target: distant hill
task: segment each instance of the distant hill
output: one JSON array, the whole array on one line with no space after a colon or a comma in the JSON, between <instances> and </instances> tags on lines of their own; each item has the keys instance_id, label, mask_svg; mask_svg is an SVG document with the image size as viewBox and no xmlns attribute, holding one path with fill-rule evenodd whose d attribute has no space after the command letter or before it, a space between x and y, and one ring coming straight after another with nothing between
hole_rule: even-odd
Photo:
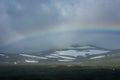
<instances>
[{"instance_id":1,"label":"distant hill","mask_svg":"<svg viewBox=\"0 0 120 80\"><path fill-rule=\"evenodd\" d=\"M85 65L119 65L120 57L120 51L119 49L115 50L111 50L99 47L92 45L72 45L66 48L60 49L54 49L43 51L41 51L37 53L28 53L30 54L25 53L13 54L4 53L0 53L0 64L16 64L14 65L19 64L49 64L53 63L57 64L62 63L76 64Z\"/></svg>"}]
</instances>

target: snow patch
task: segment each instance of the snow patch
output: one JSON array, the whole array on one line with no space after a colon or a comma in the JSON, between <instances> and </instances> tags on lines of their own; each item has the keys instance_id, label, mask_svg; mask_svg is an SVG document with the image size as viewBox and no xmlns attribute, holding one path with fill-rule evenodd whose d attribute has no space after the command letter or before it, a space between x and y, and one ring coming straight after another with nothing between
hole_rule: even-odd
<instances>
[{"instance_id":1,"label":"snow patch","mask_svg":"<svg viewBox=\"0 0 120 80\"><path fill-rule=\"evenodd\" d=\"M50 55L45 56L48 58L60 58L58 56Z\"/></svg>"},{"instance_id":2,"label":"snow patch","mask_svg":"<svg viewBox=\"0 0 120 80\"><path fill-rule=\"evenodd\" d=\"M71 59L76 59L74 58L65 56L56 54L52 54L45 57L52 58L58 58Z\"/></svg>"},{"instance_id":3,"label":"snow patch","mask_svg":"<svg viewBox=\"0 0 120 80\"><path fill-rule=\"evenodd\" d=\"M25 60L26 63L38 63L38 61L30 60Z\"/></svg>"},{"instance_id":4,"label":"snow patch","mask_svg":"<svg viewBox=\"0 0 120 80\"><path fill-rule=\"evenodd\" d=\"M75 58L63 56L58 56L61 58L67 59L71 59L74 60Z\"/></svg>"},{"instance_id":5,"label":"snow patch","mask_svg":"<svg viewBox=\"0 0 120 80\"><path fill-rule=\"evenodd\" d=\"M45 59L49 59L45 57L41 57L32 55L24 54L19 54L22 56L34 58Z\"/></svg>"},{"instance_id":6,"label":"snow patch","mask_svg":"<svg viewBox=\"0 0 120 80\"><path fill-rule=\"evenodd\" d=\"M57 53L52 55L61 56L66 55L71 56L78 57L76 56L80 56L87 57L85 56L90 55L103 54L108 52L110 51L102 50L89 50L79 51L73 50L69 50L67 51L57 51L55 52Z\"/></svg>"},{"instance_id":7,"label":"snow patch","mask_svg":"<svg viewBox=\"0 0 120 80\"><path fill-rule=\"evenodd\" d=\"M106 57L103 55L101 56L96 56L89 59L94 59Z\"/></svg>"},{"instance_id":8,"label":"snow patch","mask_svg":"<svg viewBox=\"0 0 120 80\"><path fill-rule=\"evenodd\" d=\"M17 62L14 62L14 64L17 64Z\"/></svg>"},{"instance_id":9,"label":"snow patch","mask_svg":"<svg viewBox=\"0 0 120 80\"><path fill-rule=\"evenodd\" d=\"M60 61L72 61L74 60L69 60L66 59L62 60L57 60Z\"/></svg>"},{"instance_id":10,"label":"snow patch","mask_svg":"<svg viewBox=\"0 0 120 80\"><path fill-rule=\"evenodd\" d=\"M10 57L3 54L0 54L0 56L8 58Z\"/></svg>"},{"instance_id":11,"label":"snow patch","mask_svg":"<svg viewBox=\"0 0 120 80\"><path fill-rule=\"evenodd\" d=\"M76 57L79 56L84 56L85 58L86 55L84 53L75 51L76 50L69 50L67 51L56 51L56 54L59 55L67 55Z\"/></svg>"},{"instance_id":12,"label":"snow patch","mask_svg":"<svg viewBox=\"0 0 120 80\"><path fill-rule=\"evenodd\" d=\"M0 56L6 56L4 54L0 54Z\"/></svg>"},{"instance_id":13,"label":"snow patch","mask_svg":"<svg viewBox=\"0 0 120 80\"><path fill-rule=\"evenodd\" d=\"M88 54L92 55L96 54L100 54L107 53L110 51L104 50L89 50Z\"/></svg>"}]
</instances>

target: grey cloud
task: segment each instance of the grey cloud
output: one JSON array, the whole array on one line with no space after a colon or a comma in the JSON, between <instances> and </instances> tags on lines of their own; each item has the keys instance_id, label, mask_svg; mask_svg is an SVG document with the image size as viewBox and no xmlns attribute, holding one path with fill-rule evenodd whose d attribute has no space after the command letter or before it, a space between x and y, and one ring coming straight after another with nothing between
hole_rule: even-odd
<instances>
[{"instance_id":1,"label":"grey cloud","mask_svg":"<svg viewBox=\"0 0 120 80\"><path fill-rule=\"evenodd\" d=\"M9 26L13 28L19 32L26 32L27 30L30 31L36 29L45 29L51 26L51 25L60 24L63 22L67 22L71 21L75 23L78 22L80 23L85 22L92 22L115 23L120 21L120 6L119 8L120 1L118 0L68 0L34 0L36 1L30 0L11 0L13 1L7 0L2 0L3 6L5 8L1 9L1 12L3 12L3 9L6 10L4 13L5 14L9 17L6 17L10 20L9 25Z\"/></svg>"},{"instance_id":2,"label":"grey cloud","mask_svg":"<svg viewBox=\"0 0 120 80\"><path fill-rule=\"evenodd\" d=\"M0 46L5 44L8 41L15 36L23 35L23 37L25 33L29 33L33 31L39 30L40 31L53 28L53 26L57 28L61 27L62 24L70 25L71 24L78 24L77 26L81 26L82 23L88 24L86 23L105 23L109 24L110 23L115 24L120 22L120 0L0 0ZM76 34L71 35L73 36L67 35L63 35L56 38L57 41L53 40L55 39L55 37L50 38L50 37L40 42L39 41L38 39L32 41L33 44L36 44L37 48L39 47L41 48L40 44L45 45L42 43L47 43L45 47L44 45L45 48L51 45L54 46L59 46L64 45L64 46L70 43L74 43L77 39L79 41L77 42L82 42L86 43L88 42L95 43L90 39L88 39L89 35L79 35L80 33ZM17 47L16 47L16 51L21 48L24 47L27 49L30 49L26 47L28 47L32 48L31 43L30 45L29 41L23 44L24 45L20 44L22 43L16 44L12 46L19 46ZM109 38L110 40L110 36L107 40L104 36L101 37L98 35L94 37L92 35L93 41L94 39L96 43L97 42L103 37L105 40L106 43ZM119 38L116 38L115 36L115 40L112 41L114 42L118 42ZM68 29L72 27L70 26L68 26L67 27ZM89 26L86 26L86 28L89 28ZM59 45L58 43L61 41L61 42ZM82 37L83 37L83 39L79 38ZM82 36L86 36L85 38ZM71 25L74 26L75 26L77 25ZM29 43L29 46L27 46L28 44ZM97 25L96 28L98 28ZM49 41L46 40L50 39L49 40ZM112 42L111 40L110 43Z\"/></svg>"},{"instance_id":3,"label":"grey cloud","mask_svg":"<svg viewBox=\"0 0 120 80\"><path fill-rule=\"evenodd\" d=\"M51 2L50 0L46 1L47 0L38 0L34 1L30 0L32 1L27 0L23 1L24 0L18 1L20 0L14 0L10 1L7 1L9 2L5 1L2 3L4 3L4 7L6 7L6 12L4 12L5 15L6 13L8 17L7 18L11 20L10 25L9 23L9 27L11 27L18 31L19 33L19 31L22 32L20 31L24 32L35 29L41 29L47 27L51 25L54 25L58 23L59 22L60 24L60 21L62 18L59 13L59 12ZM18 8L17 7L17 6L21 7L20 9Z\"/></svg>"}]
</instances>

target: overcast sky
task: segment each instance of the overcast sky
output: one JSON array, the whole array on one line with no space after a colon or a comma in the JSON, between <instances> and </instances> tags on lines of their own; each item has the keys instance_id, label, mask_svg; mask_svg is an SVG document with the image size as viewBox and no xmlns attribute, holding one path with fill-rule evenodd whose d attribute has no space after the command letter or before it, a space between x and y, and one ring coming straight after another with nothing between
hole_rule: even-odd
<instances>
[{"instance_id":1,"label":"overcast sky","mask_svg":"<svg viewBox=\"0 0 120 80\"><path fill-rule=\"evenodd\" d=\"M0 46L1 52L35 52L47 49L55 48L59 48L69 46L69 45L78 43L79 44L92 44L100 46L107 48L116 48L114 49L120 48L120 29L118 26L117 28L113 25L119 25L120 21L120 0L0 0ZM92 32L87 33L81 30L86 29L93 29L94 31L94 28L99 30L99 28L105 29L104 28L104 27L112 29L115 27L115 29L119 29L118 32L113 31L109 32L100 31L100 32ZM24 39L20 41L16 42L14 42L16 38L14 37L18 37L21 36L24 38L28 36L30 37L28 39ZM79 29L80 30L74 31L69 31L70 29L75 27ZM39 32L39 34L35 37L30 35L36 33L34 32ZM63 31L57 33L61 28L67 30L67 32ZM107 25L108 26L102 26L106 24L112 25L112 27ZM50 34L46 32L50 30L52 34ZM89 26L90 23L91 24L95 26L93 27ZM89 24L87 26L81 26L85 24ZM41 32L45 33L43 34L41 38ZM54 30L53 32L51 31Z\"/></svg>"}]
</instances>

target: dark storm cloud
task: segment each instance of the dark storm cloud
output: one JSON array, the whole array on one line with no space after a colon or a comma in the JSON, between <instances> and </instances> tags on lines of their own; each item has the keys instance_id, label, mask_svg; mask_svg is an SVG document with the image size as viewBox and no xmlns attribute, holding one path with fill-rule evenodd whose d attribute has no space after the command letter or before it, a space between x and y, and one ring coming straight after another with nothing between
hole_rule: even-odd
<instances>
[{"instance_id":1,"label":"dark storm cloud","mask_svg":"<svg viewBox=\"0 0 120 80\"><path fill-rule=\"evenodd\" d=\"M116 24L120 22L120 0L0 0L0 47L8 42L6 41L8 41L15 36L21 36L27 33L38 30L40 31L48 29L50 29L54 26L58 28L62 26L62 24L70 25L71 24L79 24L77 25L81 27L81 24L86 23L84 24L91 23L99 23L104 24L102 23L110 24L108 23L115 24ZM69 35L65 35L58 37L57 36L57 41L53 41L55 40L51 38L47 38L46 40L50 39L50 41L48 41L47 46L44 46L45 48L50 45L56 46L57 43L59 47L59 45L63 44L63 45L66 44L71 43L77 40L81 40L79 36L83 37L83 35L75 34L71 36ZM32 44L31 42L30 44L28 40L29 46L27 43L23 43L23 44L20 48L24 47L25 48L29 47L34 48L30 45L36 44L35 46L40 44L45 45L43 44L45 40L38 42L41 40L33 40ZM89 41L89 39L87 39L88 36L86 34L86 38L84 38L80 41L85 42ZM96 37L91 36L92 38L97 40L103 37L94 36ZM110 37L107 39L105 39L105 41L106 43L108 39L110 39ZM14 45L17 49L16 48L16 52L19 47L18 45L18 48ZM65 26L69 29L70 26ZM41 49L41 46L37 46L37 48L40 47ZM89 28L89 26L86 26L86 28ZM117 40L118 42L118 38L114 38ZM59 40L60 41L62 42L59 44ZM98 28L98 26L95 27ZM103 36L104 38L106 37L104 36ZM76 25L71 25L74 26ZM20 45L21 43L18 44ZM61 39L62 37L62 41Z\"/></svg>"}]
</instances>

